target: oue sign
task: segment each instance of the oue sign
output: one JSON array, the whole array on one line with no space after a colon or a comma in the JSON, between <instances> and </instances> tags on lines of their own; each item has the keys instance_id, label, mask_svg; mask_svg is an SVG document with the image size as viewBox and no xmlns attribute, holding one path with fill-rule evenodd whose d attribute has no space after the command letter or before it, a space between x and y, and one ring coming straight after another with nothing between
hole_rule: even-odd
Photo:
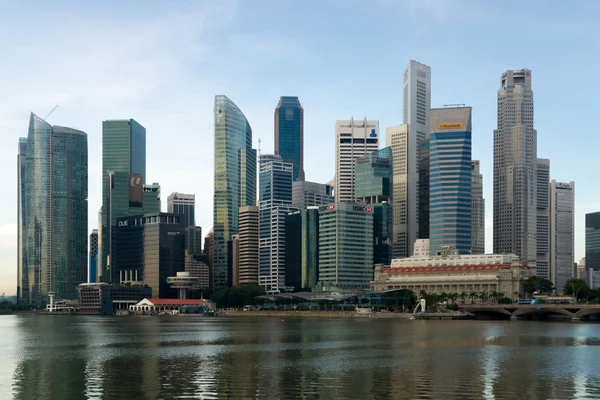
<instances>
[{"instance_id":1,"label":"oue sign","mask_svg":"<svg viewBox=\"0 0 600 400\"><path fill-rule=\"evenodd\" d=\"M128 222L130 221L127 220L125 221L118 221L118 226L121 227L126 227L128 226Z\"/></svg>"}]
</instances>

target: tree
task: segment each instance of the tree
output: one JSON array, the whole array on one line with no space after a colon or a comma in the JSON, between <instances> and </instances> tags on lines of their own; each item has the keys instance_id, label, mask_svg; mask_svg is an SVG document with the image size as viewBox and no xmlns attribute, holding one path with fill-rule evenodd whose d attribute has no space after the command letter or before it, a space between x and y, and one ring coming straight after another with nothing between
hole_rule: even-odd
<instances>
[{"instance_id":1,"label":"tree","mask_svg":"<svg viewBox=\"0 0 600 400\"><path fill-rule=\"evenodd\" d=\"M459 296L458 293L454 293L456 292L449 294L449 297L453 304L456 304L456 300L457 300Z\"/></svg>"},{"instance_id":2,"label":"tree","mask_svg":"<svg viewBox=\"0 0 600 400\"><path fill-rule=\"evenodd\" d=\"M551 294L554 288L552 282L546 278L534 276L528 278L523 284L523 291L527 294L531 295L535 292L539 292L541 294Z\"/></svg>"},{"instance_id":3,"label":"tree","mask_svg":"<svg viewBox=\"0 0 600 400\"><path fill-rule=\"evenodd\" d=\"M463 291L464 292L461 292L459 296L461 299L461 303L464 304L468 296L469 296L467 292Z\"/></svg>"},{"instance_id":4,"label":"tree","mask_svg":"<svg viewBox=\"0 0 600 400\"><path fill-rule=\"evenodd\" d=\"M478 293L474 290L469 293L469 298L471 298L471 304L474 304L475 300L478 296Z\"/></svg>"},{"instance_id":5,"label":"tree","mask_svg":"<svg viewBox=\"0 0 600 400\"><path fill-rule=\"evenodd\" d=\"M563 291L564 295L576 295L578 300L582 299L586 299L592 295L594 291L587 286L585 280L577 278L573 278L568 280L565 284Z\"/></svg>"}]
</instances>

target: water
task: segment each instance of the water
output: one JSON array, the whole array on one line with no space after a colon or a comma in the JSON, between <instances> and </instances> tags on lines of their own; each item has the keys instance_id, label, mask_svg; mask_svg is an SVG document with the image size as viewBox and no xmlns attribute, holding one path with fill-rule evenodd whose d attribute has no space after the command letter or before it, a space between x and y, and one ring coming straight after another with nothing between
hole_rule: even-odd
<instances>
[{"instance_id":1,"label":"water","mask_svg":"<svg viewBox=\"0 0 600 400\"><path fill-rule=\"evenodd\" d=\"M173 316L169 317L122 317L13 315L0 317L0 399L41 399L362 399L600 399L600 325L552 322L423 321L350 319L294 319L229 317L223 318Z\"/></svg>"}]
</instances>

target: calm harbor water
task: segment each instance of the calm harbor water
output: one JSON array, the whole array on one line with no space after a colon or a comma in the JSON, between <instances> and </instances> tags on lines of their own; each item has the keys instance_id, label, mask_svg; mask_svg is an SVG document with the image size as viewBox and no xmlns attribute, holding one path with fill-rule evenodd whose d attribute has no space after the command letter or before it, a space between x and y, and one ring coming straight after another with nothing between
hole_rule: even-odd
<instances>
[{"instance_id":1,"label":"calm harbor water","mask_svg":"<svg viewBox=\"0 0 600 400\"><path fill-rule=\"evenodd\" d=\"M600 324L487 321L426 321L347 319L216 318L195 316L157 317L117 317L12 315L0 317L0 399L176 399L181 398L230 399L600 399Z\"/></svg>"}]
</instances>

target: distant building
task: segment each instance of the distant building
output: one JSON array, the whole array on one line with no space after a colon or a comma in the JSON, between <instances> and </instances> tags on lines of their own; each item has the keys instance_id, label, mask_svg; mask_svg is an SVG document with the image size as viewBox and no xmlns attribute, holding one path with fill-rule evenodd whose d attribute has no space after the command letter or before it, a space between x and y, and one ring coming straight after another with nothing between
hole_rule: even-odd
<instances>
[{"instance_id":1,"label":"distant building","mask_svg":"<svg viewBox=\"0 0 600 400\"><path fill-rule=\"evenodd\" d=\"M27 138L19 138L18 173L18 257L17 286L18 303L39 306L47 303L49 293L54 293L56 299L73 300L77 298L77 285L87 282L88 250L88 145L86 132L50 124L31 112Z\"/></svg>"},{"instance_id":2,"label":"distant building","mask_svg":"<svg viewBox=\"0 0 600 400\"><path fill-rule=\"evenodd\" d=\"M450 107L452 108L431 109L430 162L430 255L436 255L442 247L448 245L455 248L461 254L469 254L471 250L472 230L472 202L471 114L471 107Z\"/></svg>"},{"instance_id":3,"label":"distant building","mask_svg":"<svg viewBox=\"0 0 600 400\"><path fill-rule=\"evenodd\" d=\"M333 191L331 185L305 181L294 181L292 185L292 207L299 209L315 206L319 206L323 204L328 204L334 201Z\"/></svg>"},{"instance_id":4,"label":"distant building","mask_svg":"<svg viewBox=\"0 0 600 400\"><path fill-rule=\"evenodd\" d=\"M259 215L260 217L259 207L255 206L245 206L240 208L239 213L239 264L238 268L239 272L238 280L238 284L242 286L247 286L258 285L259 281L259 234L260 230Z\"/></svg>"},{"instance_id":5,"label":"distant building","mask_svg":"<svg viewBox=\"0 0 600 400\"><path fill-rule=\"evenodd\" d=\"M267 294L278 294L285 285L285 219L287 214L296 210L292 206L292 164L283 162L279 155L261 155L260 162L259 182L260 226L259 253L259 284L264 287Z\"/></svg>"},{"instance_id":6,"label":"distant building","mask_svg":"<svg viewBox=\"0 0 600 400\"><path fill-rule=\"evenodd\" d=\"M183 272L185 268L185 229L181 215L166 213L153 213L142 215L119 218L115 232L115 259L113 263L114 273L120 283L127 283L144 284L151 287L153 295L157 295L162 298L177 298L177 291L169 287L166 280L168 276L175 276L177 272Z\"/></svg>"},{"instance_id":7,"label":"distant building","mask_svg":"<svg viewBox=\"0 0 600 400\"><path fill-rule=\"evenodd\" d=\"M290 213L286 218L286 286L294 287L300 289L310 291L318 284L319 262L319 207L314 206Z\"/></svg>"},{"instance_id":8,"label":"distant building","mask_svg":"<svg viewBox=\"0 0 600 400\"><path fill-rule=\"evenodd\" d=\"M586 264L585 257L582 257L576 265L576 278L586 280Z\"/></svg>"},{"instance_id":9,"label":"distant building","mask_svg":"<svg viewBox=\"0 0 600 400\"><path fill-rule=\"evenodd\" d=\"M550 267L550 175L550 160L538 158L536 162L537 166L537 185L536 202L537 206L536 223L536 231L537 235L536 242L536 275L542 277L549 279L551 278Z\"/></svg>"},{"instance_id":10,"label":"distant building","mask_svg":"<svg viewBox=\"0 0 600 400\"><path fill-rule=\"evenodd\" d=\"M198 283L196 289L200 290L205 289L210 287L210 280L209 267L201 258L191 254L186 251L185 256L185 272L188 272L191 277L198 278Z\"/></svg>"},{"instance_id":11,"label":"distant building","mask_svg":"<svg viewBox=\"0 0 600 400\"><path fill-rule=\"evenodd\" d=\"M173 192L167 199L167 212L171 213L180 214L184 215L184 223L186 227L195 225L195 194L188 194Z\"/></svg>"},{"instance_id":12,"label":"distant building","mask_svg":"<svg viewBox=\"0 0 600 400\"><path fill-rule=\"evenodd\" d=\"M428 135L427 139L420 140L418 144L419 158L419 164L418 169L419 173L418 184L418 239L429 239L430 235L430 161L430 141Z\"/></svg>"},{"instance_id":13,"label":"distant building","mask_svg":"<svg viewBox=\"0 0 600 400\"><path fill-rule=\"evenodd\" d=\"M88 281L87 283L95 283L97 276L97 269L98 247L98 229L93 229L90 235L89 256Z\"/></svg>"},{"instance_id":14,"label":"distant building","mask_svg":"<svg viewBox=\"0 0 600 400\"><path fill-rule=\"evenodd\" d=\"M212 289L213 279L213 272L214 250L214 232L212 228L205 237L203 254L207 256L207 264L209 268L210 282L210 286Z\"/></svg>"},{"instance_id":15,"label":"distant building","mask_svg":"<svg viewBox=\"0 0 600 400\"><path fill-rule=\"evenodd\" d=\"M442 255L421 257L417 256L401 259L394 259L390 266L376 265L372 289L378 291L393 289L408 289L416 293L423 291L429 294L438 293L454 293L467 295L471 292L500 292L506 297L516 299L523 290L523 283L530 275L530 270L526 265L522 264L516 255L498 255L494 254L474 255L459 255L456 250L448 246L441 250Z\"/></svg>"},{"instance_id":16,"label":"distant building","mask_svg":"<svg viewBox=\"0 0 600 400\"><path fill-rule=\"evenodd\" d=\"M240 256L239 247L239 234L232 235L231 244L231 269L230 267L231 272L229 275L231 278L231 286L239 286L239 260Z\"/></svg>"},{"instance_id":17,"label":"distant building","mask_svg":"<svg viewBox=\"0 0 600 400\"><path fill-rule=\"evenodd\" d=\"M600 278L600 212L595 212L586 214L585 219L585 250L586 268L588 271L589 277L595 278L596 276ZM598 287L596 284L596 279L589 279L588 282L592 283L592 287Z\"/></svg>"},{"instance_id":18,"label":"distant building","mask_svg":"<svg viewBox=\"0 0 600 400\"><path fill-rule=\"evenodd\" d=\"M373 208L368 205L353 203L334 203L327 205L319 206L319 248L318 285L320 290L359 290L368 289L373 276Z\"/></svg>"},{"instance_id":19,"label":"distant building","mask_svg":"<svg viewBox=\"0 0 600 400\"><path fill-rule=\"evenodd\" d=\"M379 149L379 121L373 120L365 120L340 120L336 121L336 152L335 161L336 165L335 202L354 202L355 197L354 192L354 168L356 158L362 157Z\"/></svg>"},{"instance_id":20,"label":"distant building","mask_svg":"<svg viewBox=\"0 0 600 400\"><path fill-rule=\"evenodd\" d=\"M471 216L471 254L485 254L485 201L483 197L483 177L480 171L480 160L473 160L471 164L471 196L472 198L471 203L472 207Z\"/></svg>"},{"instance_id":21,"label":"distant building","mask_svg":"<svg viewBox=\"0 0 600 400\"><path fill-rule=\"evenodd\" d=\"M212 284L214 289L224 288L231 279L228 275L228 243L233 235L238 233L239 207L256 205L256 150L252 148L252 130L246 118L238 106L225 95L216 95L214 106L214 121L215 147L214 170L213 245L211 253Z\"/></svg>"},{"instance_id":22,"label":"distant building","mask_svg":"<svg viewBox=\"0 0 600 400\"><path fill-rule=\"evenodd\" d=\"M275 132L274 136L275 154L281 156L284 162L293 164L293 181L304 180L304 153L303 149L304 139L303 135L304 131L303 109L297 97L289 96L281 96L278 104L275 110L274 119Z\"/></svg>"},{"instance_id":23,"label":"distant building","mask_svg":"<svg viewBox=\"0 0 600 400\"><path fill-rule=\"evenodd\" d=\"M285 286L294 288L296 290L302 289L302 211L306 211L304 210L290 212L285 219Z\"/></svg>"},{"instance_id":24,"label":"distant building","mask_svg":"<svg viewBox=\"0 0 600 400\"><path fill-rule=\"evenodd\" d=\"M574 238L575 186L574 182L564 183L552 180L550 186L550 266L551 278L558 293L562 292L567 281L573 277L574 249Z\"/></svg>"},{"instance_id":25,"label":"distant building","mask_svg":"<svg viewBox=\"0 0 600 400\"><path fill-rule=\"evenodd\" d=\"M136 304L143 299L151 296L151 288L140 285L125 286L121 285L110 285L106 283L86 283L78 286L79 314L92 314L107 315L114 314L120 311L127 312L130 305Z\"/></svg>"},{"instance_id":26,"label":"distant building","mask_svg":"<svg viewBox=\"0 0 600 400\"><path fill-rule=\"evenodd\" d=\"M373 263L388 264L392 257L392 231L393 227L391 198L392 192L392 152L390 147L385 148L356 159L354 189L356 202L370 205L373 210L373 251Z\"/></svg>"},{"instance_id":27,"label":"distant building","mask_svg":"<svg viewBox=\"0 0 600 400\"><path fill-rule=\"evenodd\" d=\"M186 243L186 251L193 255L198 255L202 254L202 227L198 226L189 225L185 227Z\"/></svg>"},{"instance_id":28,"label":"distant building","mask_svg":"<svg viewBox=\"0 0 600 400\"><path fill-rule=\"evenodd\" d=\"M418 239L415 241L413 257L429 257L430 255L430 244L429 239Z\"/></svg>"}]
</instances>

